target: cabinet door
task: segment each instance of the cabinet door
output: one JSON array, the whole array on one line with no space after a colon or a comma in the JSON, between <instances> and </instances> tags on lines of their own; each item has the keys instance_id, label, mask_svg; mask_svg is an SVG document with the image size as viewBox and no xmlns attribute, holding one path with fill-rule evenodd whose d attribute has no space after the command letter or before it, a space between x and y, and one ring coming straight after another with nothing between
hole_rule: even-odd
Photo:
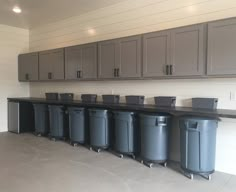
<instances>
[{"instance_id":1,"label":"cabinet door","mask_svg":"<svg viewBox=\"0 0 236 192\"><path fill-rule=\"evenodd\" d=\"M168 65L170 65L170 31L164 31L160 32L157 32L143 35L143 76L146 77L157 77L166 76L167 72L166 70Z\"/></svg>"},{"instance_id":2,"label":"cabinet door","mask_svg":"<svg viewBox=\"0 0 236 192\"><path fill-rule=\"evenodd\" d=\"M70 80L80 79L79 78L79 71L81 70L82 66L82 51L81 46L77 46L73 47L65 48L65 79Z\"/></svg>"},{"instance_id":3,"label":"cabinet door","mask_svg":"<svg viewBox=\"0 0 236 192\"><path fill-rule=\"evenodd\" d=\"M38 80L38 53L30 53L28 54L23 54L19 55L18 60L18 77L19 81L34 81Z\"/></svg>"},{"instance_id":4,"label":"cabinet door","mask_svg":"<svg viewBox=\"0 0 236 192\"><path fill-rule=\"evenodd\" d=\"M64 49L59 49L52 51L51 58L51 60L53 69L52 74L52 79L55 80L63 80L64 78Z\"/></svg>"},{"instance_id":5,"label":"cabinet door","mask_svg":"<svg viewBox=\"0 0 236 192\"><path fill-rule=\"evenodd\" d=\"M174 76L186 76L203 75L204 73L204 63L205 65L204 53L205 49L204 48L204 39L205 29L204 31L205 25L203 24L199 25L197 25L185 27L174 29L171 33L171 63L170 74Z\"/></svg>"},{"instance_id":6,"label":"cabinet door","mask_svg":"<svg viewBox=\"0 0 236 192\"><path fill-rule=\"evenodd\" d=\"M233 19L229 19L220 21L212 22L208 24L208 45L207 66L207 75L235 75L236 73L236 20L235 18Z\"/></svg>"},{"instance_id":7,"label":"cabinet door","mask_svg":"<svg viewBox=\"0 0 236 192\"><path fill-rule=\"evenodd\" d=\"M141 36L139 35L137 36L136 36L124 38L119 39L118 42L117 56L116 67L118 69L117 76L121 78L130 78L141 77Z\"/></svg>"},{"instance_id":8,"label":"cabinet door","mask_svg":"<svg viewBox=\"0 0 236 192\"><path fill-rule=\"evenodd\" d=\"M115 64L116 58L117 40L109 40L111 41L100 42L98 45L98 77L101 78L113 78L114 76Z\"/></svg>"},{"instance_id":9,"label":"cabinet door","mask_svg":"<svg viewBox=\"0 0 236 192\"><path fill-rule=\"evenodd\" d=\"M39 53L39 80L49 80L50 78L50 72L51 74L53 69L52 65L51 58L51 53L47 51L44 51Z\"/></svg>"},{"instance_id":10,"label":"cabinet door","mask_svg":"<svg viewBox=\"0 0 236 192\"><path fill-rule=\"evenodd\" d=\"M97 44L95 43L91 44L85 45L82 46L82 60L81 77L83 79L96 79L97 77Z\"/></svg>"},{"instance_id":11,"label":"cabinet door","mask_svg":"<svg viewBox=\"0 0 236 192\"><path fill-rule=\"evenodd\" d=\"M39 79L42 80L60 80L64 79L64 49L54 49L56 50L44 51L39 53Z\"/></svg>"}]
</instances>

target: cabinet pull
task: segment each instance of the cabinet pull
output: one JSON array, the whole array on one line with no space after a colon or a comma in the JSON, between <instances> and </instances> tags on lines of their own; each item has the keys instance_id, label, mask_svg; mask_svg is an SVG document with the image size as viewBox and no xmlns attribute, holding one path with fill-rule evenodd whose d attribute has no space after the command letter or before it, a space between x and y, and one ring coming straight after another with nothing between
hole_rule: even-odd
<instances>
[{"instance_id":1,"label":"cabinet pull","mask_svg":"<svg viewBox=\"0 0 236 192\"><path fill-rule=\"evenodd\" d=\"M170 75L174 74L173 73L173 67L174 66L170 65Z\"/></svg>"},{"instance_id":2,"label":"cabinet pull","mask_svg":"<svg viewBox=\"0 0 236 192\"><path fill-rule=\"evenodd\" d=\"M175 65L172 65L171 71L171 75L175 74Z\"/></svg>"},{"instance_id":3,"label":"cabinet pull","mask_svg":"<svg viewBox=\"0 0 236 192\"><path fill-rule=\"evenodd\" d=\"M80 78L80 71L77 71L77 78Z\"/></svg>"},{"instance_id":4,"label":"cabinet pull","mask_svg":"<svg viewBox=\"0 0 236 192\"><path fill-rule=\"evenodd\" d=\"M48 79L52 79L52 73L50 71L48 74Z\"/></svg>"},{"instance_id":5,"label":"cabinet pull","mask_svg":"<svg viewBox=\"0 0 236 192\"><path fill-rule=\"evenodd\" d=\"M25 79L28 80L29 80L29 74L27 72L25 75Z\"/></svg>"},{"instance_id":6,"label":"cabinet pull","mask_svg":"<svg viewBox=\"0 0 236 192\"><path fill-rule=\"evenodd\" d=\"M117 77L119 77L119 68L117 68Z\"/></svg>"},{"instance_id":7,"label":"cabinet pull","mask_svg":"<svg viewBox=\"0 0 236 192\"><path fill-rule=\"evenodd\" d=\"M166 75L169 75L169 65L166 65Z\"/></svg>"},{"instance_id":8,"label":"cabinet pull","mask_svg":"<svg viewBox=\"0 0 236 192\"><path fill-rule=\"evenodd\" d=\"M116 67L114 70L114 77L116 77Z\"/></svg>"}]
</instances>

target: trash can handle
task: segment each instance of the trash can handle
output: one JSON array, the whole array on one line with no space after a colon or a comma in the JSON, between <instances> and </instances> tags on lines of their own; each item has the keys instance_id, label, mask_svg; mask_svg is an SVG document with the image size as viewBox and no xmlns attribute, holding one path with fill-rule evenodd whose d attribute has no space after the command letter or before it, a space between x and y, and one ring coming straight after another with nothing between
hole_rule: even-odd
<instances>
[{"instance_id":1,"label":"trash can handle","mask_svg":"<svg viewBox=\"0 0 236 192\"><path fill-rule=\"evenodd\" d=\"M156 121L155 125L158 126L166 126L167 124L167 120L163 121L158 121L157 117L156 119Z\"/></svg>"},{"instance_id":2,"label":"trash can handle","mask_svg":"<svg viewBox=\"0 0 236 192\"><path fill-rule=\"evenodd\" d=\"M79 109L77 109L73 111L76 113L81 113L83 111Z\"/></svg>"},{"instance_id":3,"label":"trash can handle","mask_svg":"<svg viewBox=\"0 0 236 192\"><path fill-rule=\"evenodd\" d=\"M90 113L95 114L97 112L94 110L90 110Z\"/></svg>"},{"instance_id":4,"label":"trash can handle","mask_svg":"<svg viewBox=\"0 0 236 192\"><path fill-rule=\"evenodd\" d=\"M190 124L188 120L187 122L184 123L186 128L190 130L194 130L198 129L198 122L195 122Z\"/></svg>"}]
</instances>

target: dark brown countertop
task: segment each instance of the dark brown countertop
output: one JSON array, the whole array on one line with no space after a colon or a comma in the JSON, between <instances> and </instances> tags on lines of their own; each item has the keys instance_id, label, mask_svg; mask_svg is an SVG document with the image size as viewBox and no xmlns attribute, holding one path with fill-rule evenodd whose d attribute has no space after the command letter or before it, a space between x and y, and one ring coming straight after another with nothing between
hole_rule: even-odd
<instances>
[{"instance_id":1,"label":"dark brown countertop","mask_svg":"<svg viewBox=\"0 0 236 192\"><path fill-rule=\"evenodd\" d=\"M92 103L85 103L79 100L68 101L56 100L48 100L41 98L33 98L30 97L26 98L8 98L8 101L19 102L43 103L48 104L53 104L69 106L87 107L90 108L103 108L113 110L137 111L141 112L152 113L166 113L177 116L187 115L200 116L206 117L225 118L236 118L236 110L222 109L211 110L207 109L199 109L188 107L158 107L154 105L147 105L149 104L141 105L131 105L122 103L118 104L108 104L100 102Z\"/></svg>"}]
</instances>

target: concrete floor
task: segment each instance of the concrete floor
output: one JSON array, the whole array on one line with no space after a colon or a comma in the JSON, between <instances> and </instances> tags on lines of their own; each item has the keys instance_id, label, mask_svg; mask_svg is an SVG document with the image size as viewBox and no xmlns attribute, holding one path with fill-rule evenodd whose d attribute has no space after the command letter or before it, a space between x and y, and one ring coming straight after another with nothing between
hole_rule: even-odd
<instances>
[{"instance_id":1,"label":"concrete floor","mask_svg":"<svg viewBox=\"0 0 236 192\"><path fill-rule=\"evenodd\" d=\"M73 147L64 142L54 142L44 138L36 137L30 134L26 134L18 135L10 133L0 133L0 191L9 192L76 192L80 191L89 192L95 191L108 192L141 192L145 191L178 192L197 192L201 191L214 192L231 192L235 190L236 186L236 176L232 176L227 174L217 172L212 176L212 180L208 181L197 175L192 181L182 175L176 165L165 168L161 166L157 166L151 169L131 159L127 158L121 159L108 152L103 152L99 154L82 147Z\"/></svg>"}]
</instances>

